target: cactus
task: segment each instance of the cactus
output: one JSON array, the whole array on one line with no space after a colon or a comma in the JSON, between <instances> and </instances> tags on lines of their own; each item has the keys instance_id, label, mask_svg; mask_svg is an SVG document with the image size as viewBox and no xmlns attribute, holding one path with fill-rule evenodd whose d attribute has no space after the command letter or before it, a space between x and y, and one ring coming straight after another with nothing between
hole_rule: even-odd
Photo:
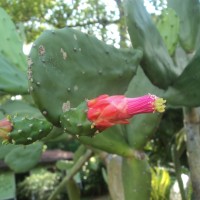
<instances>
[{"instance_id":1,"label":"cactus","mask_svg":"<svg viewBox=\"0 0 200 200\"><path fill-rule=\"evenodd\" d=\"M125 8L128 30L132 43L133 47L138 48L142 48L144 55L141 65L144 71L153 84L161 88L166 89L169 85L173 83L178 74L176 67L175 67L171 58L169 55L161 37L145 8L143 5L143 1L139 0L125 0Z\"/></svg>"},{"instance_id":2,"label":"cactus","mask_svg":"<svg viewBox=\"0 0 200 200\"><path fill-rule=\"evenodd\" d=\"M43 147L43 143L41 142L36 142L36 143L25 146L23 145L19 145L7 154L4 160L7 165L14 171L18 173L27 172L37 164L41 156Z\"/></svg>"},{"instance_id":3,"label":"cactus","mask_svg":"<svg viewBox=\"0 0 200 200\"><path fill-rule=\"evenodd\" d=\"M78 106L81 102L87 98L92 98L104 93L113 94L123 94L125 91L128 84L134 75L139 62L142 56L141 50L119 50L111 46L107 45L93 37L75 30L67 28L57 30L44 32L34 43L30 53L29 64L29 75L30 91L37 105L46 118L55 125L59 126L59 121L60 115L67 106L75 107Z\"/></svg>"},{"instance_id":4,"label":"cactus","mask_svg":"<svg viewBox=\"0 0 200 200\"><path fill-rule=\"evenodd\" d=\"M4 94L8 93L9 94L26 94L28 90L28 82L26 77L26 73L20 70L13 66L0 54L0 91Z\"/></svg>"},{"instance_id":5,"label":"cactus","mask_svg":"<svg viewBox=\"0 0 200 200\"><path fill-rule=\"evenodd\" d=\"M167 8L162 12L161 16L158 21L157 23L157 27L160 33L167 48L169 55L171 56L173 55L176 48L179 40L178 36L179 32L179 19L176 13L173 9L169 8Z\"/></svg>"},{"instance_id":6,"label":"cactus","mask_svg":"<svg viewBox=\"0 0 200 200\"><path fill-rule=\"evenodd\" d=\"M183 6L188 12L183 11L177 6L180 1L169 1L169 5L176 11L178 18L172 9L168 9L169 14L163 13L163 17L159 23L158 30L143 6L142 0L125 0L125 9L128 29L133 47L139 49L117 49L102 42L91 36L69 28L44 32L34 43L28 61L28 69L29 89L36 105L46 119L36 115L31 119L27 113L19 114L15 117L11 117L9 121L2 121L1 136L9 142L15 142L15 144L28 144L45 137L52 129L53 125L57 126L55 133L65 131L86 146L122 156L123 160L122 169L125 200L139 199L144 200L150 199L151 180L149 166L144 151L145 145L158 126L162 115L157 113L140 115L129 118L136 114L144 112L132 113L128 112L128 98L138 97L150 92L156 95L164 97L170 106L200 106L200 97L198 92L199 80L199 72L198 68L200 50L197 51L193 59L189 62L185 59L184 66L176 65L169 53L176 58L178 40L177 36L179 31L179 40L182 46L188 53L197 48L195 41L199 41L197 27L193 27L200 13L194 15L191 21L187 17L186 26L181 22L197 5L197 0L193 0L194 5L188 0L184 0ZM164 112L164 99L152 101L141 101L153 112L157 110L155 104ZM8 153L4 159L12 163L12 159L19 151L14 149ZM0 91L14 93L17 88L13 88L10 80L10 86ZM131 106L133 111L143 109L142 103ZM10 64L4 56L0 61L6 65ZM167 29L161 21L165 19L170 25ZM10 114L11 110L2 106L2 110ZM101 102L95 107L96 101ZM189 26L194 33L190 33ZM192 37L188 38L188 32ZM180 20L180 31L178 26ZM108 102L112 104L107 107ZM127 97L123 96L124 92Z\"/></svg>"},{"instance_id":7,"label":"cactus","mask_svg":"<svg viewBox=\"0 0 200 200\"><path fill-rule=\"evenodd\" d=\"M51 123L44 119L39 119L26 116L26 117L18 115L13 115L15 116L8 116L8 119L4 119L0 121L0 124L4 123L7 126L1 127L4 125L0 125L0 134L3 139L4 137L4 142L7 143L7 142L15 144L29 144L34 142L48 135L52 129L53 127Z\"/></svg>"},{"instance_id":8,"label":"cactus","mask_svg":"<svg viewBox=\"0 0 200 200\"><path fill-rule=\"evenodd\" d=\"M150 168L146 159L146 158L141 159L141 160L133 158L125 158L123 159L122 170L122 175L124 190L125 196L125 200L138 199L138 200L141 199L141 200L146 199L144 200L150 199L151 185L151 179Z\"/></svg>"},{"instance_id":9,"label":"cactus","mask_svg":"<svg viewBox=\"0 0 200 200\"><path fill-rule=\"evenodd\" d=\"M126 157L133 157L135 156L135 152L134 151L127 143L123 135L123 131L121 127L119 126L115 126L113 127L108 129L99 134L92 138L87 136L81 136L78 138L80 142L88 146L105 151L109 153L117 154Z\"/></svg>"},{"instance_id":10,"label":"cactus","mask_svg":"<svg viewBox=\"0 0 200 200\"><path fill-rule=\"evenodd\" d=\"M0 9L0 27L1 31L0 46L0 92L4 94L27 94L28 92L28 81L26 75L26 70L27 66L26 62L26 58L22 51L22 46L23 44L17 32L14 24L11 20L10 16L1 8Z\"/></svg>"},{"instance_id":11,"label":"cactus","mask_svg":"<svg viewBox=\"0 0 200 200\"><path fill-rule=\"evenodd\" d=\"M198 88L200 84L200 73L199 69L200 55L200 49L198 49L198 50L193 58L188 64L185 69L179 77L172 86L169 87L169 88L164 95L165 97L171 105L176 106L183 107L181 106L193 107L200 106L200 96Z\"/></svg>"},{"instance_id":12,"label":"cactus","mask_svg":"<svg viewBox=\"0 0 200 200\"><path fill-rule=\"evenodd\" d=\"M184 0L184 4L182 0L168 0L168 3L169 7L174 9L179 17L180 21L180 26L179 37L180 43L186 52L190 53L194 51L197 48L199 48L199 43L198 45L199 39L198 33L199 31L199 20L200 16L199 7L199 1L197 0Z\"/></svg>"},{"instance_id":13,"label":"cactus","mask_svg":"<svg viewBox=\"0 0 200 200\"><path fill-rule=\"evenodd\" d=\"M22 51L22 42L16 30L16 28L9 15L1 8L0 9L0 20L1 34L0 43L1 41L0 50L0 54L6 58L11 64L12 65L19 69L23 71L26 71L27 67L26 61L26 57L24 55Z\"/></svg>"}]
</instances>

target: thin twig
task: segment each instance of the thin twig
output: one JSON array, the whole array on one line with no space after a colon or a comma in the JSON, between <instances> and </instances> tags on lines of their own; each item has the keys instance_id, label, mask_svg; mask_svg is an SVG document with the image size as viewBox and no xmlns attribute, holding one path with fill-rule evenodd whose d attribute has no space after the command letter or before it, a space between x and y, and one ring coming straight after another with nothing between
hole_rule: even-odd
<instances>
[{"instance_id":1,"label":"thin twig","mask_svg":"<svg viewBox=\"0 0 200 200\"><path fill-rule=\"evenodd\" d=\"M48 199L49 200L54 200L56 197L65 186L66 188L66 183L79 171L84 164L92 155L92 152L89 148L84 155L78 159L78 160L71 169L68 174L62 181L58 186L52 193Z\"/></svg>"}]
</instances>

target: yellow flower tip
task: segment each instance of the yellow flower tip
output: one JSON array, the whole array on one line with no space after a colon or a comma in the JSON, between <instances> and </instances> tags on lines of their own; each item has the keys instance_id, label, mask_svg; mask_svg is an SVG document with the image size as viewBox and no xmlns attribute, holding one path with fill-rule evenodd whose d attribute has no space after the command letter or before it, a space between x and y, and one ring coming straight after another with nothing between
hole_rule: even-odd
<instances>
[{"instance_id":1,"label":"yellow flower tip","mask_svg":"<svg viewBox=\"0 0 200 200\"><path fill-rule=\"evenodd\" d=\"M161 113L165 111L166 104L165 106L165 104L166 102L167 101L162 98L156 98L154 104L154 108L156 112L160 112Z\"/></svg>"}]
</instances>

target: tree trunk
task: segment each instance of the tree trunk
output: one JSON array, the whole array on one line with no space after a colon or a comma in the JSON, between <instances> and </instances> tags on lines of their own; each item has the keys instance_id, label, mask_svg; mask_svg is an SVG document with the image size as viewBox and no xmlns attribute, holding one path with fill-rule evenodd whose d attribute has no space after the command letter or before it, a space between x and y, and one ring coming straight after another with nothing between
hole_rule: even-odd
<instances>
[{"instance_id":1,"label":"tree trunk","mask_svg":"<svg viewBox=\"0 0 200 200\"><path fill-rule=\"evenodd\" d=\"M184 111L184 125L186 130L187 140L186 144L187 146L187 153L190 170L191 180L193 189L194 197L195 200L200 200L200 133L199 114L197 108L185 108Z\"/></svg>"}]
</instances>

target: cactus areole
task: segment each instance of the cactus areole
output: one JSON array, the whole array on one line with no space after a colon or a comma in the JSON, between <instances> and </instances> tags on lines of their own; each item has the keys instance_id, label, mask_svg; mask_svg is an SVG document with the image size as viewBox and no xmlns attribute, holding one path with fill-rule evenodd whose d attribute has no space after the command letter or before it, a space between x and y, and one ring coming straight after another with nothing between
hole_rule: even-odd
<instances>
[{"instance_id":1,"label":"cactus areole","mask_svg":"<svg viewBox=\"0 0 200 200\"><path fill-rule=\"evenodd\" d=\"M150 94L143 96L135 98L128 98L122 95L110 96L105 94L91 100L87 100L81 104L76 108L72 108L62 114L60 122L66 131L72 134L80 136L84 135L93 136L97 133L101 132L108 128L117 124L129 124L128 118L129 119L135 115L144 113L165 112L165 100L154 95Z\"/></svg>"}]
</instances>

